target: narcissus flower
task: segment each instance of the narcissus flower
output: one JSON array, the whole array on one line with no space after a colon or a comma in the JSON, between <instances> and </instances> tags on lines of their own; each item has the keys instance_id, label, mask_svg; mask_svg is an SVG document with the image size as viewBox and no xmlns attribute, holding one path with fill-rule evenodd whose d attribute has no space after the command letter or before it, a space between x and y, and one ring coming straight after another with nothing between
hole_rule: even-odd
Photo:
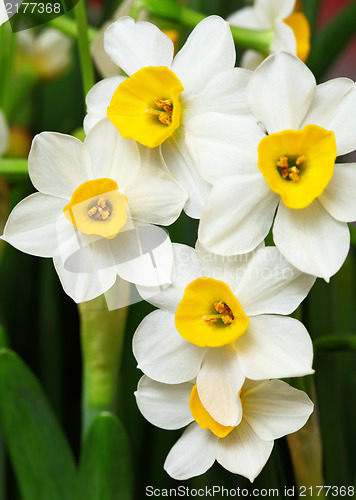
<instances>
[{"instance_id":1,"label":"narcissus flower","mask_svg":"<svg viewBox=\"0 0 356 500\"><path fill-rule=\"evenodd\" d=\"M192 118L208 111L217 112L222 118L232 113L249 114L245 92L250 73L240 68L235 68L235 49L229 25L221 17L211 16L200 22L192 32L185 44L173 59L174 45L171 39L152 24L145 22L135 22L129 17L121 18L107 29L104 43L106 51L114 62L125 71L128 77L112 77L99 82L87 95L88 114L85 119L84 126L86 133L99 120L107 116L123 137L134 139L147 148L159 148L168 169L186 190L189 196L186 212L193 217L199 217L202 206L210 190L210 186L201 176L195 166L186 143L185 128ZM215 121L210 123L211 135L210 147L215 148Z\"/></svg>"},{"instance_id":2,"label":"narcissus flower","mask_svg":"<svg viewBox=\"0 0 356 500\"><path fill-rule=\"evenodd\" d=\"M288 261L302 271L328 280L340 268L348 253L350 238L346 222L356 220L356 164L335 163L336 157L353 151L356 147L356 86L352 80L340 77L317 86L312 72L297 58L287 53L279 53L267 58L252 76L248 88L249 103L257 122L238 116L228 116L217 137L221 149L204 154L204 145L209 143L210 131L204 127L204 116L194 122L189 140L196 159L208 181L215 179L217 170L221 172L202 213L199 235L200 243L209 250L224 255L232 255L251 251L266 237L272 225L274 242ZM193 127L200 127L198 138L194 137ZM229 147L228 154L224 153L224 146ZM232 137L236 141L231 145Z\"/></svg>"},{"instance_id":3,"label":"narcissus flower","mask_svg":"<svg viewBox=\"0 0 356 500\"><path fill-rule=\"evenodd\" d=\"M0 108L0 156L2 156L6 151L8 146L9 140L9 132L7 124L3 113Z\"/></svg>"},{"instance_id":4,"label":"narcissus flower","mask_svg":"<svg viewBox=\"0 0 356 500\"><path fill-rule=\"evenodd\" d=\"M245 7L234 13L227 18L231 25L241 27L259 30L265 30L270 29L274 30L274 35L270 47L270 53L285 51L295 55L305 62L309 54L310 48L310 29L308 21L303 12L295 11L296 0L256 0L253 6ZM254 71L267 55L253 50L247 50L244 54L241 62L241 66Z\"/></svg>"},{"instance_id":5,"label":"narcissus flower","mask_svg":"<svg viewBox=\"0 0 356 500\"><path fill-rule=\"evenodd\" d=\"M202 403L215 420L226 426L237 425L241 418L241 406L236 398L245 377L255 380L299 376L312 373L312 344L307 331L300 321L282 315L291 313L307 295L314 281L313 277L303 274L288 264L275 247L264 247L251 254L235 258L222 258L204 251L198 247L197 251L184 245L173 245L177 277L171 286L155 294L153 289L138 288L141 295L152 304L161 308L146 316L136 331L133 342L133 350L140 369L151 378L157 381L170 384L182 383L197 377L197 389Z\"/></svg>"},{"instance_id":6,"label":"narcissus flower","mask_svg":"<svg viewBox=\"0 0 356 500\"><path fill-rule=\"evenodd\" d=\"M239 394L235 394L236 403L242 408L240 420L234 426L224 426L218 423L203 406L197 391L197 386L190 382L177 385L168 385L153 381L144 375L140 380L136 394L138 406L145 418L153 424L164 429L178 429L190 424L168 454L164 467L168 474L178 480L184 480L205 473L216 461L229 471L246 477L252 482L261 471L271 454L275 439L297 431L304 426L313 410L313 404L305 393L279 380L250 381L246 379Z\"/></svg>"},{"instance_id":7,"label":"narcissus flower","mask_svg":"<svg viewBox=\"0 0 356 500\"><path fill-rule=\"evenodd\" d=\"M9 217L2 238L20 250L33 255L44 257L52 257L64 289L77 302L83 302L99 296L113 286L117 276L131 282L154 286L171 281L173 256L170 241L165 231L149 224L169 225L178 217L186 199L183 189L167 174L160 169L147 163L141 159L135 142L122 139L116 129L106 119L99 123L88 135L83 143L73 137L56 133L44 132L35 137L29 156L29 172L32 182L39 192L31 195L16 206Z\"/></svg>"},{"instance_id":8,"label":"narcissus flower","mask_svg":"<svg viewBox=\"0 0 356 500\"><path fill-rule=\"evenodd\" d=\"M17 52L17 65L26 64L30 70L35 72L38 77L46 80L55 78L62 74L69 68L72 58L72 40L67 36L57 30L51 28L47 28L38 33L33 29L29 29L21 31L17 34L18 51Z\"/></svg>"}]
</instances>

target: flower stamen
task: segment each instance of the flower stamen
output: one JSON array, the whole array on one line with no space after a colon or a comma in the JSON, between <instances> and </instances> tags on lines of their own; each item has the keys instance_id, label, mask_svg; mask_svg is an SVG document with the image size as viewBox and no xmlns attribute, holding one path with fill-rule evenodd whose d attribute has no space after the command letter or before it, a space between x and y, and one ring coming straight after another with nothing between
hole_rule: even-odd
<instances>
[{"instance_id":1,"label":"flower stamen","mask_svg":"<svg viewBox=\"0 0 356 500\"><path fill-rule=\"evenodd\" d=\"M307 158L303 155L299 155L295 161L295 165L291 167L289 165L289 161L287 156L281 156L277 163L277 169L282 177L286 180L299 181L300 177L299 178L300 171L297 167L304 163Z\"/></svg>"},{"instance_id":2,"label":"flower stamen","mask_svg":"<svg viewBox=\"0 0 356 500\"><path fill-rule=\"evenodd\" d=\"M107 205L107 201L105 197L103 196L98 199L97 204L92 207L88 210L88 216L98 221L100 220L103 221L109 218L111 214L111 210L109 206Z\"/></svg>"},{"instance_id":3,"label":"flower stamen","mask_svg":"<svg viewBox=\"0 0 356 500\"><path fill-rule=\"evenodd\" d=\"M169 99L165 100L155 97L154 99L154 103L157 107L162 109L155 109L148 106L145 111L153 117L157 116L159 121L165 125L170 125L172 124L173 102Z\"/></svg>"},{"instance_id":4,"label":"flower stamen","mask_svg":"<svg viewBox=\"0 0 356 500\"><path fill-rule=\"evenodd\" d=\"M219 319L226 325L227 325L231 324L234 319L234 316L231 310L227 304L223 302L219 301L214 303L215 310L220 314L207 315L203 315L202 318L204 322L215 322Z\"/></svg>"}]
</instances>

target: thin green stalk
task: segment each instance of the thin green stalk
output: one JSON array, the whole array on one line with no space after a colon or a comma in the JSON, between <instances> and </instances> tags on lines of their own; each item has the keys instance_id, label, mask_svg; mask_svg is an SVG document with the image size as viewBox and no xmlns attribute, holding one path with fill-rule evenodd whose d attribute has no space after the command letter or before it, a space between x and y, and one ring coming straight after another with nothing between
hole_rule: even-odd
<instances>
[{"instance_id":1,"label":"thin green stalk","mask_svg":"<svg viewBox=\"0 0 356 500\"><path fill-rule=\"evenodd\" d=\"M6 29L4 33L3 50L5 49L5 56L1 70L2 76L1 94L0 105L6 117L9 119L9 104L12 92L13 92L11 81L16 47L16 34L11 31L11 29Z\"/></svg>"},{"instance_id":2,"label":"thin green stalk","mask_svg":"<svg viewBox=\"0 0 356 500\"><path fill-rule=\"evenodd\" d=\"M27 159L14 159L0 158L0 175L6 175L4 176L12 175L16 175L16 176L20 175L27 176L28 174L28 170Z\"/></svg>"},{"instance_id":3,"label":"thin green stalk","mask_svg":"<svg viewBox=\"0 0 356 500\"><path fill-rule=\"evenodd\" d=\"M93 421L101 411L113 411L115 407L121 358L128 307L109 311L103 295L93 300L78 305L81 323L81 338L83 365L83 393L82 404L83 438ZM129 287L121 292L129 294Z\"/></svg>"},{"instance_id":4,"label":"thin green stalk","mask_svg":"<svg viewBox=\"0 0 356 500\"><path fill-rule=\"evenodd\" d=\"M95 82L93 66L91 58L88 31L88 27L85 4L85 0L79 0L74 9L77 25L78 43L80 63L84 96L85 96L93 86Z\"/></svg>"}]
</instances>

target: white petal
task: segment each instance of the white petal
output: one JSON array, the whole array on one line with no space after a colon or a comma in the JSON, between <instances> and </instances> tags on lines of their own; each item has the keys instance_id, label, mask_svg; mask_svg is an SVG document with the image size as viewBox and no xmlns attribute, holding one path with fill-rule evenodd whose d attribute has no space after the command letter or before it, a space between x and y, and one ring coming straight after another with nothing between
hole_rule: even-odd
<instances>
[{"instance_id":1,"label":"white petal","mask_svg":"<svg viewBox=\"0 0 356 500\"><path fill-rule=\"evenodd\" d=\"M196 95L184 98L184 116L185 120L198 114L204 114L212 112L227 114L250 115L251 113L247 101L247 84L251 76L251 72L241 68L233 68L217 74L209 81L203 91Z\"/></svg>"},{"instance_id":2,"label":"white petal","mask_svg":"<svg viewBox=\"0 0 356 500\"><path fill-rule=\"evenodd\" d=\"M294 0L256 0L255 6L256 10L256 14L259 19L265 18L269 20L269 24L272 28L273 24L273 21L277 19L283 19L290 15L293 11L296 1Z\"/></svg>"},{"instance_id":3,"label":"white petal","mask_svg":"<svg viewBox=\"0 0 356 500\"><path fill-rule=\"evenodd\" d=\"M260 29L262 28L258 22L258 19L256 18L255 9L254 7L246 7L241 9L240 9L227 17L227 21L233 26L237 26L246 28L255 29Z\"/></svg>"},{"instance_id":4,"label":"white petal","mask_svg":"<svg viewBox=\"0 0 356 500\"><path fill-rule=\"evenodd\" d=\"M54 258L54 264L65 292L76 302L85 302L101 295L113 286L117 277L116 268L116 262L110 251L110 248L106 239L96 235L86 235L76 230L72 224L63 216L58 218L56 227L58 236L59 245Z\"/></svg>"},{"instance_id":5,"label":"white petal","mask_svg":"<svg viewBox=\"0 0 356 500\"><path fill-rule=\"evenodd\" d=\"M315 79L311 71L297 57L287 53L279 53L268 57L259 67L251 78L248 87L248 100L252 111L257 118L263 122L267 129L269 134L287 129L298 129L310 106L316 86Z\"/></svg>"},{"instance_id":6,"label":"white petal","mask_svg":"<svg viewBox=\"0 0 356 500\"><path fill-rule=\"evenodd\" d=\"M113 94L118 87L127 77L116 76L102 80L93 86L86 96L87 114L85 117L83 128L87 135L93 126L107 116L107 108L111 101Z\"/></svg>"},{"instance_id":7,"label":"white petal","mask_svg":"<svg viewBox=\"0 0 356 500\"><path fill-rule=\"evenodd\" d=\"M296 56L297 45L296 38L294 32L291 27L286 24L283 19L275 20L274 26L275 30L275 35L270 47L270 52L286 51Z\"/></svg>"},{"instance_id":8,"label":"white petal","mask_svg":"<svg viewBox=\"0 0 356 500\"><path fill-rule=\"evenodd\" d=\"M354 197L356 186L356 163L348 163L346 164L336 163L332 179L331 180L325 190L319 198L320 201L326 210L336 219L343 222L348 222L356 220L356 210L355 195Z\"/></svg>"},{"instance_id":9,"label":"white petal","mask_svg":"<svg viewBox=\"0 0 356 500\"><path fill-rule=\"evenodd\" d=\"M186 286L197 278L203 275L194 249L185 245L179 244L173 244L174 261L175 271L175 277L172 284L166 287L155 288L143 287L137 287L140 294L144 299L155 306L175 313L179 302L182 300Z\"/></svg>"},{"instance_id":10,"label":"white petal","mask_svg":"<svg viewBox=\"0 0 356 500\"><path fill-rule=\"evenodd\" d=\"M244 418L260 438L266 441L271 441L291 433L295 432L304 426L313 410L313 404L305 393L292 387L281 380L266 381L251 383L250 388L246 392L242 391L242 395Z\"/></svg>"},{"instance_id":11,"label":"white petal","mask_svg":"<svg viewBox=\"0 0 356 500\"><path fill-rule=\"evenodd\" d=\"M58 239L57 235L56 222L63 212L66 201L62 199L35 193L26 198L17 205L12 211L5 226L2 238L16 248L26 253L42 257L53 257L58 247Z\"/></svg>"},{"instance_id":12,"label":"white petal","mask_svg":"<svg viewBox=\"0 0 356 500\"><path fill-rule=\"evenodd\" d=\"M252 50L246 50L242 56L241 61L241 67L248 70L253 71L257 69L260 64L264 61L265 57L262 53Z\"/></svg>"},{"instance_id":13,"label":"white petal","mask_svg":"<svg viewBox=\"0 0 356 500\"><path fill-rule=\"evenodd\" d=\"M195 218L200 217L202 207L210 192L210 185L202 178L197 169L185 143L184 137L179 134L174 134L161 145L162 155L169 171L178 183L182 185L188 195L188 200L184 209L188 216Z\"/></svg>"},{"instance_id":14,"label":"white petal","mask_svg":"<svg viewBox=\"0 0 356 500\"><path fill-rule=\"evenodd\" d=\"M307 331L303 324L293 318L273 315L263 315L250 318L250 324L248 329L235 343L235 348L238 356L240 367L246 378L255 380L301 376L314 373L312 367L313 349L311 340Z\"/></svg>"},{"instance_id":15,"label":"white petal","mask_svg":"<svg viewBox=\"0 0 356 500\"><path fill-rule=\"evenodd\" d=\"M203 430L194 422L186 429L182 436L172 448L169 453L164 464L164 468L170 476L177 480L183 480L203 474L212 466L215 460L217 450L218 438L208 430Z\"/></svg>"},{"instance_id":16,"label":"white petal","mask_svg":"<svg viewBox=\"0 0 356 500\"><path fill-rule=\"evenodd\" d=\"M356 85L352 80L345 78L337 78L321 84L317 86L311 106L302 125L311 124L318 125L326 129L334 132L337 146L337 152L339 156L350 152L356 149L356 135L354 131L356 130Z\"/></svg>"},{"instance_id":17,"label":"white petal","mask_svg":"<svg viewBox=\"0 0 356 500\"><path fill-rule=\"evenodd\" d=\"M270 190L262 176L258 173L251 175L228 177L219 181L215 184L202 212L199 230L199 239L202 245L209 251L223 255L234 255L248 252L256 248L267 235L270 229L279 197Z\"/></svg>"},{"instance_id":18,"label":"white petal","mask_svg":"<svg viewBox=\"0 0 356 500\"><path fill-rule=\"evenodd\" d=\"M145 376L140 379L135 395L138 407L145 418L154 425L164 429L177 429L185 426L193 420L189 405L190 395L194 384L188 382L183 384L173 385L164 384L156 382Z\"/></svg>"},{"instance_id":19,"label":"white petal","mask_svg":"<svg viewBox=\"0 0 356 500\"><path fill-rule=\"evenodd\" d=\"M129 183L125 184L125 192L127 196L130 211L133 218L141 222L163 225L171 225L179 216L187 199L187 195L180 185L170 176L157 167L143 167L131 178Z\"/></svg>"},{"instance_id":20,"label":"white petal","mask_svg":"<svg viewBox=\"0 0 356 500\"><path fill-rule=\"evenodd\" d=\"M171 66L174 50L173 43L168 36L163 33L153 24L146 22L135 22L131 17L122 17L108 28L104 35L104 44L105 50L114 62L128 74L129 76L146 66Z\"/></svg>"},{"instance_id":21,"label":"white petal","mask_svg":"<svg viewBox=\"0 0 356 500\"><path fill-rule=\"evenodd\" d=\"M273 234L275 244L288 261L303 272L324 278L326 281L338 271L346 258L349 249L350 237L347 225L334 219L323 207L317 198L313 203L304 209L296 210L290 209L280 203L274 223Z\"/></svg>"},{"instance_id":22,"label":"white petal","mask_svg":"<svg viewBox=\"0 0 356 500\"><path fill-rule=\"evenodd\" d=\"M314 277L301 272L287 262L276 247L265 247L254 253L245 272L234 293L240 302L245 312L248 316L267 313L282 314L289 314L295 310L307 295L315 281Z\"/></svg>"},{"instance_id":23,"label":"white petal","mask_svg":"<svg viewBox=\"0 0 356 500\"><path fill-rule=\"evenodd\" d=\"M356 186L356 163L351 164L342 164L336 163L332 179L331 180L319 199L325 209L336 219L343 222L356 221L356 202L355 198Z\"/></svg>"},{"instance_id":24,"label":"white petal","mask_svg":"<svg viewBox=\"0 0 356 500\"><path fill-rule=\"evenodd\" d=\"M202 360L206 352L206 349L194 345L183 339L177 331L174 322L175 318L173 313L158 310L154 311L144 318L138 327L133 339L133 351L138 363L138 367L147 375L154 380L165 383L176 384L189 381L196 377L199 371Z\"/></svg>"},{"instance_id":25,"label":"white petal","mask_svg":"<svg viewBox=\"0 0 356 500\"><path fill-rule=\"evenodd\" d=\"M138 224L131 225L129 220L127 224L114 239L106 240L110 248L112 259L116 266L116 272L123 279L132 283L144 286L154 287L171 283L173 275L173 256L172 245L168 233L161 228L152 225Z\"/></svg>"},{"instance_id":26,"label":"white petal","mask_svg":"<svg viewBox=\"0 0 356 500\"><path fill-rule=\"evenodd\" d=\"M54 257L54 264L64 290L76 303L86 302L100 296L114 285L116 279L116 275L106 270L95 273L81 273L77 274L66 270L63 262L60 257Z\"/></svg>"},{"instance_id":27,"label":"white petal","mask_svg":"<svg viewBox=\"0 0 356 500\"><path fill-rule=\"evenodd\" d=\"M201 268L201 276L211 277L224 282L229 286L232 291L236 289L245 272L247 266L253 256L253 252L237 255L227 256L223 256L209 252L203 248L199 240L196 245L196 252Z\"/></svg>"},{"instance_id":28,"label":"white petal","mask_svg":"<svg viewBox=\"0 0 356 500\"><path fill-rule=\"evenodd\" d=\"M242 416L242 409L238 394L244 381L244 377L239 367L236 354L229 345L219 348L209 349L204 359L196 381L199 397L203 405L208 412L216 421L225 426L234 426L240 423Z\"/></svg>"},{"instance_id":29,"label":"white petal","mask_svg":"<svg viewBox=\"0 0 356 500\"><path fill-rule=\"evenodd\" d=\"M85 146L88 148L92 164L93 178L99 178L108 177L113 179L118 183L120 191L125 193L125 186L133 175L140 169L141 161L138 149L136 142L130 139L123 139L116 128L111 123L108 118L102 120L91 129L84 141Z\"/></svg>"},{"instance_id":30,"label":"white petal","mask_svg":"<svg viewBox=\"0 0 356 500\"><path fill-rule=\"evenodd\" d=\"M175 57L172 65L172 69L181 81L186 93L190 95L198 92L203 89L210 80L218 73L225 70L233 68L235 64L235 48L230 28L228 23L218 16L209 16L203 20L195 27L182 48Z\"/></svg>"},{"instance_id":31,"label":"white petal","mask_svg":"<svg viewBox=\"0 0 356 500\"><path fill-rule=\"evenodd\" d=\"M4 154L8 146L9 134L8 128L6 123L5 118L0 108L0 157Z\"/></svg>"},{"instance_id":32,"label":"white petal","mask_svg":"<svg viewBox=\"0 0 356 500\"><path fill-rule=\"evenodd\" d=\"M233 473L241 475L247 478L252 482L262 470L268 459L273 448L273 441L263 441L258 437L245 420L242 420L240 424L229 434L224 438L219 440L217 452L217 460L224 468Z\"/></svg>"},{"instance_id":33,"label":"white petal","mask_svg":"<svg viewBox=\"0 0 356 500\"><path fill-rule=\"evenodd\" d=\"M187 121L186 126L186 142L197 165L203 177L213 185L220 179L227 176L259 173L257 165L258 156L257 152L258 144L265 135L255 121L239 115L228 115L220 113L208 113L199 115Z\"/></svg>"},{"instance_id":34,"label":"white petal","mask_svg":"<svg viewBox=\"0 0 356 500\"><path fill-rule=\"evenodd\" d=\"M36 189L44 194L50 195L70 200L73 192L81 184L92 178L92 170L90 157L88 151L81 141L71 136L52 132L42 132L34 138L30 152L28 161L30 178Z\"/></svg>"}]
</instances>

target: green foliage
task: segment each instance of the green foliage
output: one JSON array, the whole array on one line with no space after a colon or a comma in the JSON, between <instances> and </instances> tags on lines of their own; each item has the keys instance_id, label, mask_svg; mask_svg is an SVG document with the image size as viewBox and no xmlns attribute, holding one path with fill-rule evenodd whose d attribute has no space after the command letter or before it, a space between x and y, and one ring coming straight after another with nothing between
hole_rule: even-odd
<instances>
[{"instance_id":1,"label":"green foliage","mask_svg":"<svg viewBox=\"0 0 356 500\"><path fill-rule=\"evenodd\" d=\"M132 475L130 449L128 439L124 429L115 415L107 412L103 412L94 420L86 436L81 455L79 473L79 482L77 498L88 500L128 500L132 499Z\"/></svg>"},{"instance_id":2,"label":"green foliage","mask_svg":"<svg viewBox=\"0 0 356 500\"><path fill-rule=\"evenodd\" d=\"M0 422L5 442L17 477L23 500L73 500L73 495L76 479L75 465L72 453L53 413L49 407L38 381L15 353L3 348L0 352Z\"/></svg>"}]
</instances>

